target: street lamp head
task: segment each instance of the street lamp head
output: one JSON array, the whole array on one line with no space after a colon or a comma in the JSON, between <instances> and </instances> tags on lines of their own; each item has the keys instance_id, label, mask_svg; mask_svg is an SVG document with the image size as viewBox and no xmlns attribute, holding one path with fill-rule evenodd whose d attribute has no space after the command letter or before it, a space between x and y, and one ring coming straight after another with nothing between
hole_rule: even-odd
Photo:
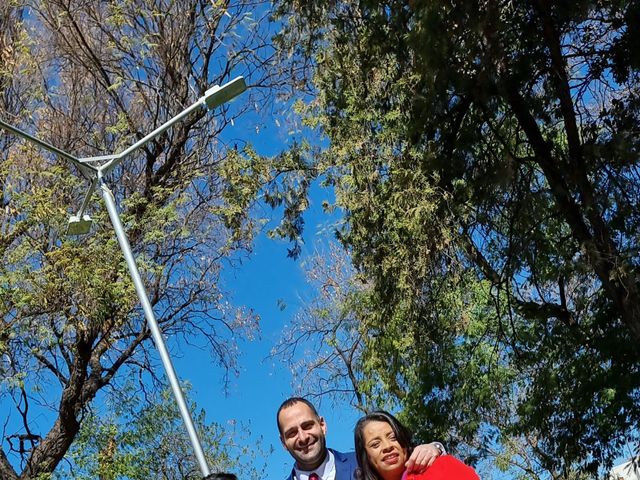
<instances>
[{"instance_id":1,"label":"street lamp head","mask_svg":"<svg viewBox=\"0 0 640 480\"><path fill-rule=\"evenodd\" d=\"M67 235L83 235L88 233L92 224L92 220L90 216L85 214L81 217L78 215L74 215L69 218L68 224Z\"/></svg>"},{"instance_id":2,"label":"street lamp head","mask_svg":"<svg viewBox=\"0 0 640 480\"><path fill-rule=\"evenodd\" d=\"M221 86L216 85L212 87L205 92L204 99L206 104L209 109L212 109L234 98L238 95L246 90L246 84L243 77L240 76Z\"/></svg>"}]
</instances>

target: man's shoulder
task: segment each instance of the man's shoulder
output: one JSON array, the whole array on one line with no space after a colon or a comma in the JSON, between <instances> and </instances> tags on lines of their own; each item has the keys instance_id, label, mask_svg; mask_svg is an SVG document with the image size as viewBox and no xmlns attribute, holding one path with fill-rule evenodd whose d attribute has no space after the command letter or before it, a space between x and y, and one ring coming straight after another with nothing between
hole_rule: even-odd
<instances>
[{"instance_id":1,"label":"man's shoulder","mask_svg":"<svg viewBox=\"0 0 640 480\"><path fill-rule=\"evenodd\" d=\"M356 461L356 459L355 452L342 452L329 448L328 450L333 454L336 462Z\"/></svg>"}]
</instances>

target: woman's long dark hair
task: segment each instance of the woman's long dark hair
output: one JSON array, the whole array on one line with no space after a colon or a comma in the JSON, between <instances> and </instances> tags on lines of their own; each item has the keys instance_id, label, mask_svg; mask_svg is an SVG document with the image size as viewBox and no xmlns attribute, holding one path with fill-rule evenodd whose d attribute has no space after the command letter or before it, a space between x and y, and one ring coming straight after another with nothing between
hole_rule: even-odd
<instances>
[{"instance_id":1,"label":"woman's long dark hair","mask_svg":"<svg viewBox=\"0 0 640 480\"><path fill-rule=\"evenodd\" d=\"M405 449L409 455L412 450L412 440L410 431L403 425L392 415L387 412L381 411L375 411L359 419L354 429L354 439L356 456L360 469L360 480L383 480L370 463L366 451L363 433L364 426L371 421L377 421L384 422L390 425L400 446Z\"/></svg>"}]
</instances>

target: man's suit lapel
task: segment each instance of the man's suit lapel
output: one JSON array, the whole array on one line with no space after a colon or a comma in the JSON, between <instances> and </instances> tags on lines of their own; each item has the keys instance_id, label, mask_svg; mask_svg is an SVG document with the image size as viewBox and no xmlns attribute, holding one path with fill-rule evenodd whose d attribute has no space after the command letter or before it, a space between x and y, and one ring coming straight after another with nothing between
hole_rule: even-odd
<instances>
[{"instance_id":1,"label":"man's suit lapel","mask_svg":"<svg viewBox=\"0 0 640 480\"><path fill-rule=\"evenodd\" d=\"M355 456L354 454L344 454L335 450L331 450L334 456L336 472L336 480L352 480L354 477L355 470L357 466Z\"/></svg>"},{"instance_id":2,"label":"man's suit lapel","mask_svg":"<svg viewBox=\"0 0 640 480\"><path fill-rule=\"evenodd\" d=\"M295 480L295 470L296 469L292 468L291 473L289 475L286 480Z\"/></svg>"}]
</instances>

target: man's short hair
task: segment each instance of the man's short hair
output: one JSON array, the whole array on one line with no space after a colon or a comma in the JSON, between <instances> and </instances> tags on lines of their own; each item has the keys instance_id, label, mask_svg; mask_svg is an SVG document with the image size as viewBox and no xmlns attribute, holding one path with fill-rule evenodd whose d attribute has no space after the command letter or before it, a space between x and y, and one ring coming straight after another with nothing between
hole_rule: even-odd
<instances>
[{"instance_id":1,"label":"man's short hair","mask_svg":"<svg viewBox=\"0 0 640 480\"><path fill-rule=\"evenodd\" d=\"M237 476L235 474L231 473L221 472L216 472L218 473L213 473L207 476L204 480L237 480Z\"/></svg>"},{"instance_id":2,"label":"man's short hair","mask_svg":"<svg viewBox=\"0 0 640 480\"><path fill-rule=\"evenodd\" d=\"M278 409L276 414L276 418L278 429L278 431L282 434L279 421L279 415L281 411L294 405L298 403L302 403L309 407L312 412L315 416L319 418L319 415L315 407L311 402L304 398L300 397L290 397L283 402Z\"/></svg>"}]
</instances>

